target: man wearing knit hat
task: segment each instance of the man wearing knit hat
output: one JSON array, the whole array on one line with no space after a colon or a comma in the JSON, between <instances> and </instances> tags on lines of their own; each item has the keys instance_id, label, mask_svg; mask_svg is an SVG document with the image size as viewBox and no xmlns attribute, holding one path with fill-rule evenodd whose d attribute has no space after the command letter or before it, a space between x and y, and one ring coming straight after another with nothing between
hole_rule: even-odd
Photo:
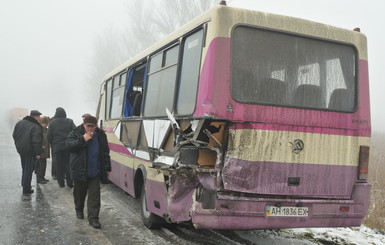
<instances>
[{"instance_id":1,"label":"man wearing knit hat","mask_svg":"<svg viewBox=\"0 0 385 245\"><path fill-rule=\"evenodd\" d=\"M83 121L85 118L86 117L91 116L91 114L87 113L83 114L82 117Z\"/></svg>"},{"instance_id":2,"label":"man wearing knit hat","mask_svg":"<svg viewBox=\"0 0 385 245\"><path fill-rule=\"evenodd\" d=\"M23 195L31 195L34 191L31 187L32 176L34 169L41 154L42 148L42 127L38 121L42 113L36 110L31 110L30 115L25 117L20 121L16 124L12 135L14 140L17 151L19 154L21 159L22 173L22 177Z\"/></svg>"},{"instance_id":3,"label":"man wearing knit hat","mask_svg":"<svg viewBox=\"0 0 385 245\"><path fill-rule=\"evenodd\" d=\"M85 199L88 193L87 206L89 224L95 228L101 228L101 225L99 221L99 215L101 203L100 198L100 183L108 184L108 176L107 172L111 172L111 166L107 138L105 132L97 127L97 120L95 117L86 115L83 120L83 123L72 131L68 136L66 143L70 153L70 167L71 175L74 181L74 191L73 191L76 215L80 219L84 219L84 207Z\"/></svg>"}]
</instances>

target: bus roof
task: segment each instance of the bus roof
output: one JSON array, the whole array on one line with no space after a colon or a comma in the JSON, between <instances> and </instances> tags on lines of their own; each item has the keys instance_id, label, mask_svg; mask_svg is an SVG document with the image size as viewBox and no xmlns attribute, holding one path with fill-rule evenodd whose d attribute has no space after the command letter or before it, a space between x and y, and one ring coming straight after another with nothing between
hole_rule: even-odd
<instances>
[{"instance_id":1,"label":"bus roof","mask_svg":"<svg viewBox=\"0 0 385 245\"><path fill-rule=\"evenodd\" d=\"M220 5L217 5L189 22L177 30L165 37L137 55L133 57L115 69L104 77L104 81L108 79L117 73L138 62L148 56L156 52L168 44L175 41L190 31L206 22L210 22L210 26L208 29L206 39L208 44L213 39L217 37L230 37L232 29L236 24L242 24L264 28L273 29L290 33L308 36L327 40L331 40L339 42L352 44L357 48L359 59L367 60L367 43L366 36L359 32L298 18L268 13L253 10L243 9Z\"/></svg>"}]
</instances>

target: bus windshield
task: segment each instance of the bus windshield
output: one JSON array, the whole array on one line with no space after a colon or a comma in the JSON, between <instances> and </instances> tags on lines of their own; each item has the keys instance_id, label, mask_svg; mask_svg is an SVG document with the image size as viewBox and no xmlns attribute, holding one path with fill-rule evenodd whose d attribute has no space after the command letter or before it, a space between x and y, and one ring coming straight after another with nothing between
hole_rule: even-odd
<instances>
[{"instance_id":1,"label":"bus windshield","mask_svg":"<svg viewBox=\"0 0 385 245\"><path fill-rule=\"evenodd\" d=\"M232 97L240 103L263 104L278 106L304 108L348 112L354 112L356 108L356 49L349 45L269 30L240 25L233 29L232 38L231 77L231 89Z\"/></svg>"}]
</instances>

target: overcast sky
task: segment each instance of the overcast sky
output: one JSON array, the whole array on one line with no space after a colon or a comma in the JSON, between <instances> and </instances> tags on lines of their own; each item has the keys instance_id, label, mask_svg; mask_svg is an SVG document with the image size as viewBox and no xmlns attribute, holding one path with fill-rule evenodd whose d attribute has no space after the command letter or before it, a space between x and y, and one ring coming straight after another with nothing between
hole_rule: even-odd
<instances>
[{"instance_id":1,"label":"overcast sky","mask_svg":"<svg viewBox=\"0 0 385 245\"><path fill-rule=\"evenodd\" d=\"M81 115L87 112L95 115L97 105L87 102L88 98L85 94L88 89L84 86L86 74L89 72L93 50L93 43L97 34L103 33L107 27L121 28L124 11L124 2L130 1L116 0L67 0L63 1L49 0L0 0L0 79L2 87L0 91L0 111L3 112L15 107L21 107L29 109L37 109L45 115L53 116L57 107L62 107L66 110L69 117L80 123Z\"/></svg>"},{"instance_id":2,"label":"overcast sky","mask_svg":"<svg viewBox=\"0 0 385 245\"><path fill-rule=\"evenodd\" d=\"M86 112L95 113L97 105L88 103L85 97L86 89L82 85L88 72L92 51L93 40L107 28L122 28L126 25L124 9L131 0L67 0L63 1L47 0L0 0L0 80L2 87L0 91L0 113L14 107L24 107L30 109L38 109L45 115L53 116L56 107L60 106L66 109L68 116L79 122L82 114ZM230 0L228 5L307 19L349 29L360 27L362 32L368 37L370 86L373 130L385 132L385 115L382 108L385 103L385 84L384 80L385 74L383 43L385 43L385 35L382 29L381 23L385 23L385 1L379 0L360 1L356 0L324 0L320 1L298 0L271 0L267 1L251 0Z\"/></svg>"}]
</instances>

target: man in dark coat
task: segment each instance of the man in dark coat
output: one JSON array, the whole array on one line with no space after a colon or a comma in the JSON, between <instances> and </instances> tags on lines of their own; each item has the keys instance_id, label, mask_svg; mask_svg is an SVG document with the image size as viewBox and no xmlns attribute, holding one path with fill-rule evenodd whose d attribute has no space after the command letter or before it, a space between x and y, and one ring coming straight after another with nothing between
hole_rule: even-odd
<instances>
[{"instance_id":1,"label":"man in dark coat","mask_svg":"<svg viewBox=\"0 0 385 245\"><path fill-rule=\"evenodd\" d=\"M17 151L19 154L21 159L22 173L22 179L21 183L23 187L23 195L31 195L34 191L31 187L32 176L34 169L37 164L37 161L40 157L42 149L42 128L39 122L40 117L41 113L36 110L32 110L29 116L24 117L24 118L16 124L13 133L13 137Z\"/></svg>"},{"instance_id":2,"label":"man in dark coat","mask_svg":"<svg viewBox=\"0 0 385 245\"><path fill-rule=\"evenodd\" d=\"M88 192L87 207L89 224L95 228L100 228L99 215L101 203L100 198L100 183L108 184L108 176L107 172L111 172L111 165L107 137L104 131L97 127L97 119L92 116L86 116L83 121L83 124L74 129L68 136L67 141L67 145L70 152L70 169L71 175L74 181L74 191L73 191L76 214L77 218L82 219L85 217L83 212L85 199Z\"/></svg>"},{"instance_id":3,"label":"man in dark coat","mask_svg":"<svg viewBox=\"0 0 385 245\"><path fill-rule=\"evenodd\" d=\"M51 122L48 128L47 135L48 141L52 147L52 153L56 163L56 168L57 180L60 187L65 187L64 178L65 177L68 188L73 188L73 181L71 178L69 171L69 153L67 148L65 144L68 134L76 127L72 119L67 118L66 112L62 107L58 107L54 116L55 119Z\"/></svg>"},{"instance_id":4,"label":"man in dark coat","mask_svg":"<svg viewBox=\"0 0 385 245\"><path fill-rule=\"evenodd\" d=\"M47 135L47 129L50 119L50 118L46 116L42 116L39 121L42 128L43 135L42 142L42 151L40 157L38 161L37 167L35 171L36 175L36 179L38 184L46 184L49 180L48 181L45 177L47 163L47 159L50 158L50 146L48 142Z\"/></svg>"}]
</instances>

